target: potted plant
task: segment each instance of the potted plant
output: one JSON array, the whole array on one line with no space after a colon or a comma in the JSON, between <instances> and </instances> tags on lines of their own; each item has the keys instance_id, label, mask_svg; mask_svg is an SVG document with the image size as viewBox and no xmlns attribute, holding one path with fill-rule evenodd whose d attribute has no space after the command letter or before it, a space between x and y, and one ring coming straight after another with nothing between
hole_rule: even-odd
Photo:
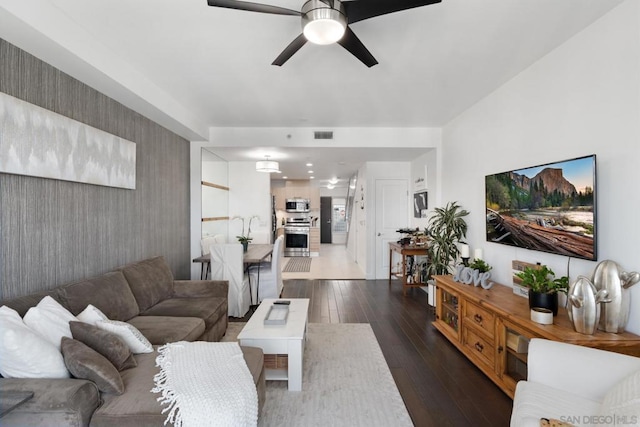
<instances>
[{"instance_id":1,"label":"potted plant","mask_svg":"<svg viewBox=\"0 0 640 427\"><path fill-rule=\"evenodd\" d=\"M554 316L557 315L558 307L558 292L562 292L566 294L568 290L568 277L564 276L559 278L555 278L555 273L545 265L536 268L528 267L515 275L522 280L521 284L529 289L529 308L535 307L546 308L552 311Z\"/></svg>"},{"instance_id":2,"label":"potted plant","mask_svg":"<svg viewBox=\"0 0 640 427\"><path fill-rule=\"evenodd\" d=\"M469 268L474 269L472 270L477 270L481 273L489 272L492 268L489 264L484 261L484 260L475 258L473 262L469 264Z\"/></svg>"},{"instance_id":3,"label":"potted plant","mask_svg":"<svg viewBox=\"0 0 640 427\"><path fill-rule=\"evenodd\" d=\"M233 217L233 219L238 219L242 220L242 234L236 237L243 247L244 252L247 252L249 242L253 239L250 235L251 231L251 223L254 218L260 218L257 214L250 217L249 221L247 234L245 236L245 218L240 216Z\"/></svg>"},{"instance_id":4,"label":"potted plant","mask_svg":"<svg viewBox=\"0 0 640 427\"><path fill-rule=\"evenodd\" d=\"M444 208L435 208L434 213L429 220L428 226L425 230L425 234L429 237L429 243L427 249L429 259L428 268L428 276L445 274L449 274L451 267L459 255L458 243L466 236L467 228L466 222L463 218L470 213L463 209L455 201L448 203Z\"/></svg>"}]
</instances>

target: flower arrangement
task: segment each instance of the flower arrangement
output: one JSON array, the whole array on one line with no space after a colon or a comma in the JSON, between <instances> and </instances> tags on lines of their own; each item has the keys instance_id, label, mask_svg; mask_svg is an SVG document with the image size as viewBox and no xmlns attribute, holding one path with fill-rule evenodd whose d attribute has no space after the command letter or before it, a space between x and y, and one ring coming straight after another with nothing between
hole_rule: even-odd
<instances>
[{"instance_id":1,"label":"flower arrangement","mask_svg":"<svg viewBox=\"0 0 640 427\"><path fill-rule=\"evenodd\" d=\"M248 228L245 236L245 218L241 216L234 216L232 220L239 219L242 221L242 231L241 235L237 236L236 237L240 243L247 245L253 238L249 236L251 232L251 224L253 219L259 219L259 215L251 215L248 220Z\"/></svg>"}]
</instances>

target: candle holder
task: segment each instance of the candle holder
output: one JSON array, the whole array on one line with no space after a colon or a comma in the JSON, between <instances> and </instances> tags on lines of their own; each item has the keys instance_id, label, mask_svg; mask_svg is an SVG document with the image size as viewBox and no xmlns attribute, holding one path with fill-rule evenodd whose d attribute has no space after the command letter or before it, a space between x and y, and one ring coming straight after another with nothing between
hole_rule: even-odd
<instances>
[{"instance_id":1,"label":"candle holder","mask_svg":"<svg viewBox=\"0 0 640 427\"><path fill-rule=\"evenodd\" d=\"M469 259L471 258L467 257L461 257L462 261L464 266L467 267L469 266Z\"/></svg>"}]
</instances>

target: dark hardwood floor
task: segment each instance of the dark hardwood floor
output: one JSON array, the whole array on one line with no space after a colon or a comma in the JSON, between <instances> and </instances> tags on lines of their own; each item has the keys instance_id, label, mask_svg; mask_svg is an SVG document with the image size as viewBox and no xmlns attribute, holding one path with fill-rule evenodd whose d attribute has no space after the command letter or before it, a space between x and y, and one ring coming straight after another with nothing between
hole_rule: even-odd
<instances>
[{"instance_id":1,"label":"dark hardwood floor","mask_svg":"<svg viewBox=\"0 0 640 427\"><path fill-rule=\"evenodd\" d=\"M285 280L282 298L310 298L309 321L315 323L370 323L415 426L508 426L512 407L512 400L473 365L431 325L435 315L428 305L426 293L419 289L408 290L406 298L402 296L401 286L397 283L390 289L387 280Z\"/></svg>"}]
</instances>

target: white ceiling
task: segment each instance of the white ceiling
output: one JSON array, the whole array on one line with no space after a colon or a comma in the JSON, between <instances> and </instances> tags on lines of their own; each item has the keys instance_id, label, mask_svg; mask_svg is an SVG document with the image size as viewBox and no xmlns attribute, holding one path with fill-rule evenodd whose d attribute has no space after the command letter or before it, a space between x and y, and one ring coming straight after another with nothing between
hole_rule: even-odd
<instances>
[{"instance_id":1,"label":"white ceiling","mask_svg":"<svg viewBox=\"0 0 640 427\"><path fill-rule=\"evenodd\" d=\"M378 17L352 24L351 28L380 63L369 69L339 45L321 46L308 43L281 68L269 64L301 31L299 18L209 7L206 0L0 0L0 36L190 139L195 135L206 136L208 127L317 127L325 129L339 127L441 127L621 2L623 0L453 0ZM360 149L328 156L326 161L409 160L416 157L415 149L384 151ZM304 0L270 0L266 3L299 10ZM241 154L230 148L218 151L228 160L241 160ZM306 148L298 155L308 157Z\"/></svg>"}]
</instances>

